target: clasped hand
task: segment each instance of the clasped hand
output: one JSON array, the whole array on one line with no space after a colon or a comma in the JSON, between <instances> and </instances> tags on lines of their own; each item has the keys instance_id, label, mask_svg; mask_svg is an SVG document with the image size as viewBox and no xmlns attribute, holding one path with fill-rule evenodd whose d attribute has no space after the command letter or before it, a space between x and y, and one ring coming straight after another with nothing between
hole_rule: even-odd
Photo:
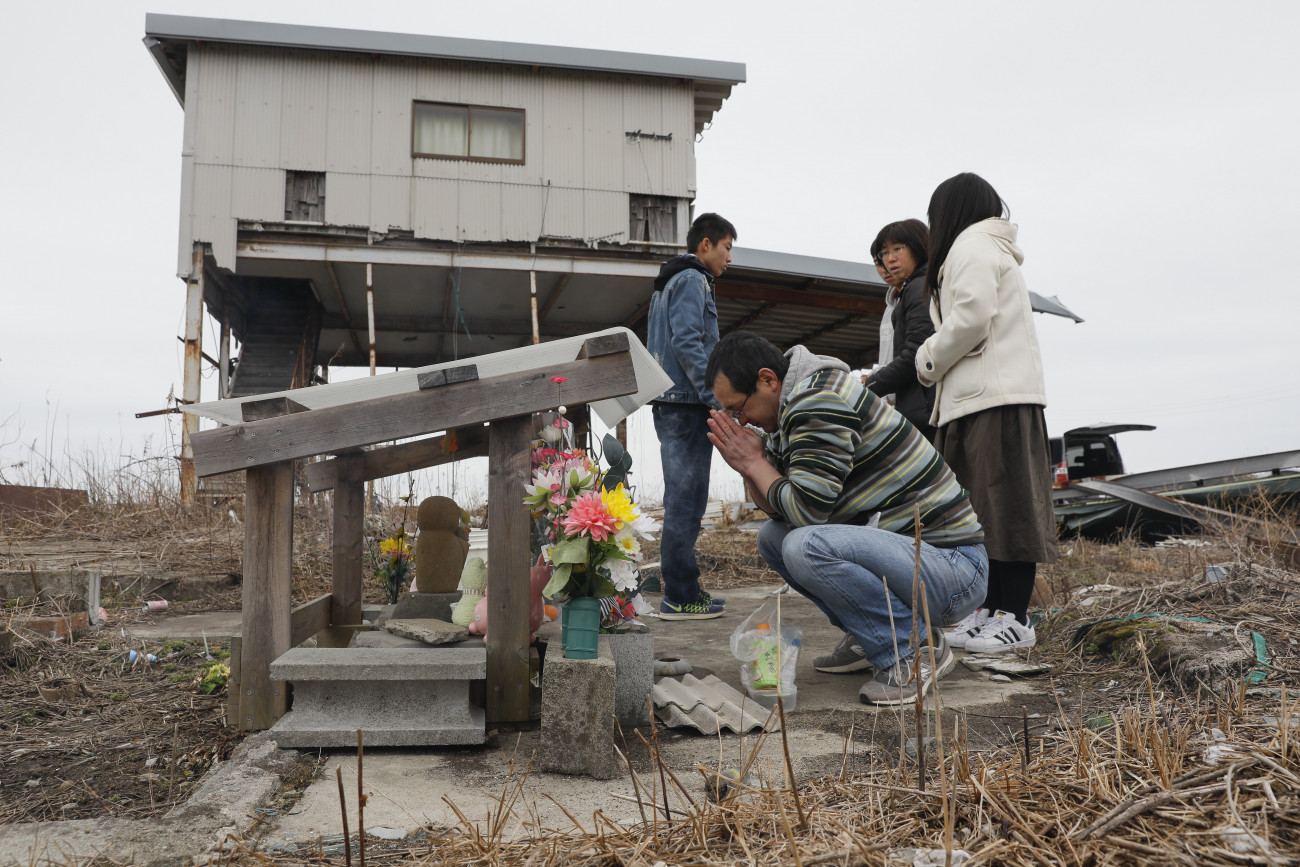
<instances>
[{"instance_id":1,"label":"clasped hand","mask_svg":"<svg viewBox=\"0 0 1300 867\"><path fill-rule=\"evenodd\" d=\"M762 439L753 430L740 426L728 413L718 410L711 410L708 425L710 430L708 437L728 465L743 475L751 475L757 462L766 465L765 451Z\"/></svg>"}]
</instances>

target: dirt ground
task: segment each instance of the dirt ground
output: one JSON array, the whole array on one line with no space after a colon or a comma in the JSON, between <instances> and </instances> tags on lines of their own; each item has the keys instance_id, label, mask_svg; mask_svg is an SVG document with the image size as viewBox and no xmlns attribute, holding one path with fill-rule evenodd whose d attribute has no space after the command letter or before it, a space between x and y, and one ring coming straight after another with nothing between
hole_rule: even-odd
<instances>
[{"instance_id":1,"label":"dirt ground","mask_svg":"<svg viewBox=\"0 0 1300 867\"><path fill-rule=\"evenodd\" d=\"M159 509L58 517L8 528L0 536L0 570L90 568L102 571L108 626L56 642L16 630L13 649L0 657L0 823L114 816L157 817L184 799L207 768L228 756L241 737L225 720L219 667L225 648L198 643L138 647L125 640L121 625L147 616L139 607L150 586L173 576L238 573L242 533L236 510L223 504L184 517ZM1165 720L1167 736L1191 707L1208 715L1265 701L1276 719L1295 690L1300 669L1300 574L1273 559L1269 547L1229 528L1214 536L1150 548L1129 539L1107 544L1077 539L1062 541L1060 560L1040 572L1039 660L1052 664L1051 685L1042 695L986 715L966 715L956 724L963 750L1006 758L1024 749L1025 716L1040 714L1029 735L1038 750L1047 750L1052 739L1093 728L1139 732L1143 720L1123 716L1145 703L1147 720ZM1185 631L1180 623L1165 619L1101 640L1079 627L1136 613L1200 619L1224 626L1219 635L1229 659L1218 669L1197 669L1193 676L1160 639ZM845 713L820 720L827 731L856 729L859 746L838 768L825 768L827 789L807 792L809 799L832 797L834 787L855 774L904 773L890 784L901 791L917 785L901 763L879 759L901 753L899 726L874 722L868 748L858 719ZM775 582L754 551L752 532L721 526L702 535L701 554L705 586L713 590ZM328 504L299 506L295 527L294 602L305 601L329 590ZM238 586L199 600L173 602L172 614L239 607ZM1279 779L1272 794L1286 806L1276 820L1295 841L1298 785ZM52 608L52 602L23 598L4 601L0 629L24 615ZM1285 739L1265 752L1294 779L1296 767ZM307 761L301 778L287 781L281 796L287 804L309 779L314 765ZM635 764L652 775L655 757L643 748L632 751ZM1228 563L1230 580L1209 583L1205 567ZM128 662L131 650L157 655L157 663ZM366 601L383 601L376 581L366 587ZM1266 650L1267 664L1259 661L1255 633ZM393 526L402 516L396 510L385 517ZM493 856L507 862L505 848Z\"/></svg>"}]
</instances>

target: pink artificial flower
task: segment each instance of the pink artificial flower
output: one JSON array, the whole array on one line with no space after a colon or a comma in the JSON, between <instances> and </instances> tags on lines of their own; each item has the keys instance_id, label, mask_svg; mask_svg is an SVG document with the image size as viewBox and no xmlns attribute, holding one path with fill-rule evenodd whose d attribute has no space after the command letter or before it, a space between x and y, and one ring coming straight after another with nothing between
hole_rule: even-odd
<instances>
[{"instance_id":1,"label":"pink artificial flower","mask_svg":"<svg viewBox=\"0 0 1300 867\"><path fill-rule=\"evenodd\" d=\"M583 494L575 499L563 523L565 531L572 535L579 535L584 532L589 534L593 540L600 542L612 537L616 529L617 522L606 509L597 490Z\"/></svg>"},{"instance_id":2,"label":"pink artificial flower","mask_svg":"<svg viewBox=\"0 0 1300 867\"><path fill-rule=\"evenodd\" d=\"M554 376L550 378L552 382L559 384L567 381L567 377L558 376Z\"/></svg>"}]
</instances>

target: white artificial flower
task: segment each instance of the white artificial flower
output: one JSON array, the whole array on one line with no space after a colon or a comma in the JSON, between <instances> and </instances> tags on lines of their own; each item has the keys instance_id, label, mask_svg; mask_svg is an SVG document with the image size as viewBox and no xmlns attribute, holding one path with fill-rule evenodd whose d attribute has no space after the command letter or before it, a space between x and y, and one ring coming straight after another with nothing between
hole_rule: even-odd
<instances>
[{"instance_id":1,"label":"white artificial flower","mask_svg":"<svg viewBox=\"0 0 1300 867\"><path fill-rule=\"evenodd\" d=\"M633 606L634 610L637 615L644 615L652 612L653 608L644 598L639 592L629 600Z\"/></svg>"},{"instance_id":2,"label":"white artificial flower","mask_svg":"<svg viewBox=\"0 0 1300 867\"><path fill-rule=\"evenodd\" d=\"M629 561L623 560L609 560L608 564L611 581L618 592L625 593L636 588L638 581L638 575L635 565Z\"/></svg>"},{"instance_id":3,"label":"white artificial flower","mask_svg":"<svg viewBox=\"0 0 1300 867\"><path fill-rule=\"evenodd\" d=\"M563 438L563 433L553 425L547 425L541 429L541 438L550 445L553 446L560 442Z\"/></svg>"},{"instance_id":4,"label":"white artificial flower","mask_svg":"<svg viewBox=\"0 0 1300 867\"><path fill-rule=\"evenodd\" d=\"M628 527L632 529L636 534L645 539L653 539L653 533L659 526L657 522L651 517L645 514L641 514L633 521L628 524Z\"/></svg>"},{"instance_id":5,"label":"white artificial flower","mask_svg":"<svg viewBox=\"0 0 1300 867\"><path fill-rule=\"evenodd\" d=\"M624 527L615 534L614 539L621 553L634 559L638 559L641 553L641 545L637 539L632 524L625 524Z\"/></svg>"}]
</instances>

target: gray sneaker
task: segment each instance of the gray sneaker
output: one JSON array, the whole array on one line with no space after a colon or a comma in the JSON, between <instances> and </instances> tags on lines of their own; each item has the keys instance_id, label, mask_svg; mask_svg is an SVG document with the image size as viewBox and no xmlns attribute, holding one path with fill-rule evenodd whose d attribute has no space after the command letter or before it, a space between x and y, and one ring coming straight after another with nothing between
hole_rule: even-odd
<instances>
[{"instance_id":1,"label":"gray sneaker","mask_svg":"<svg viewBox=\"0 0 1300 867\"><path fill-rule=\"evenodd\" d=\"M816 670L828 673L848 673L873 668L857 640L851 633L846 633L831 653L814 658L813 666Z\"/></svg>"},{"instance_id":2,"label":"gray sneaker","mask_svg":"<svg viewBox=\"0 0 1300 867\"><path fill-rule=\"evenodd\" d=\"M923 645L919 648L919 653L895 663L880 671L860 689L860 699L863 703L879 705L897 705L916 700L918 692L923 696L935 681L949 673L955 665L955 656L940 633L934 637L934 657L936 674L931 670L929 646Z\"/></svg>"}]
</instances>

